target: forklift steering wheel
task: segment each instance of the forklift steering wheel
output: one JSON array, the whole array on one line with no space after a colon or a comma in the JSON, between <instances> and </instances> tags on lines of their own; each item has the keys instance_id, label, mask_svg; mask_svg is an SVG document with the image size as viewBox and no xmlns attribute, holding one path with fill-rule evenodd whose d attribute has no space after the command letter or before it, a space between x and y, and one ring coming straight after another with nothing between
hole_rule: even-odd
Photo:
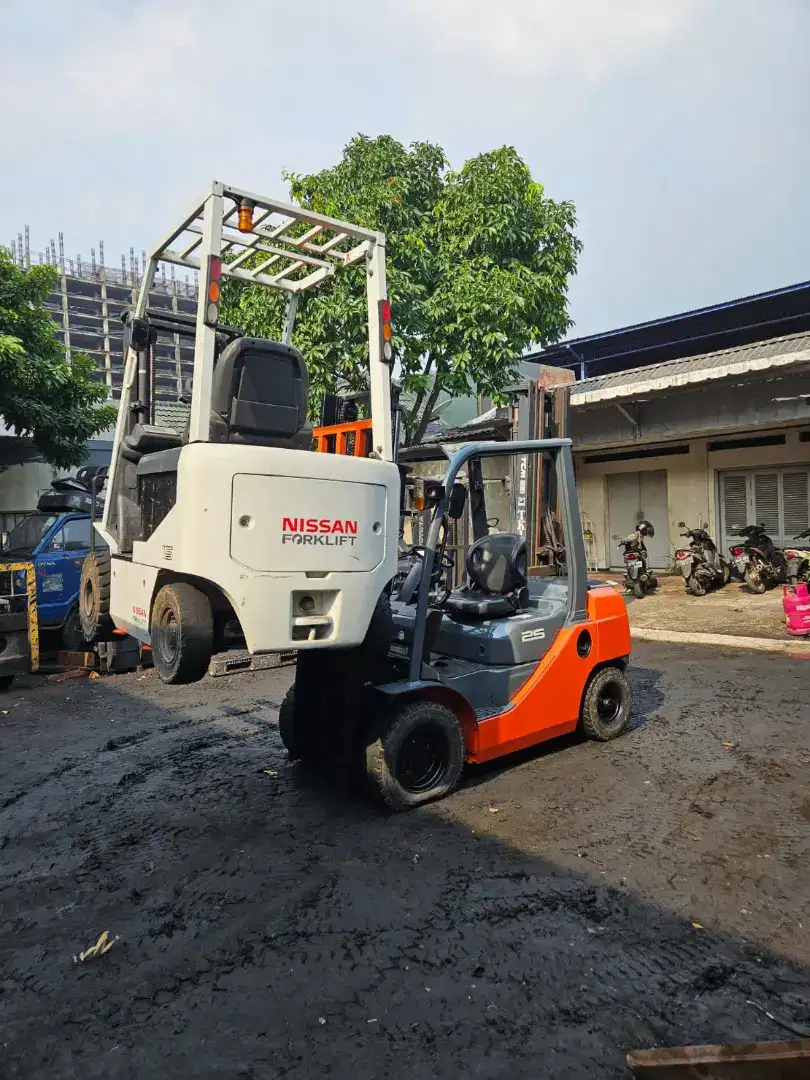
<instances>
[{"instance_id":1,"label":"forklift steering wheel","mask_svg":"<svg viewBox=\"0 0 810 1080\"><path fill-rule=\"evenodd\" d=\"M442 597L435 602L437 606L442 606L452 591L452 584L447 584L448 579L452 582L452 575L455 568L455 559L447 553L443 553L440 563L434 569L431 585L438 584L444 577L445 581ZM415 556L424 562L425 554L425 547L421 545L414 545L407 551L407 556Z\"/></svg>"}]
</instances>

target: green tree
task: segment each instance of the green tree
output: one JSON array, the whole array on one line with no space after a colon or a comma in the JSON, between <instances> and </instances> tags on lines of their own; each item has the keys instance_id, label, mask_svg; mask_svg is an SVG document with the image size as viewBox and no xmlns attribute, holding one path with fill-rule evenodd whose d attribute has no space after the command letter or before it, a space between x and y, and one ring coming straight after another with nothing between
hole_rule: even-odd
<instances>
[{"instance_id":1,"label":"green tree","mask_svg":"<svg viewBox=\"0 0 810 1080\"><path fill-rule=\"evenodd\" d=\"M15 264L8 249L0 247L0 418L19 436L30 436L38 453L47 461L63 469L78 465L86 458L85 443L92 436L110 427L115 420L116 410L106 404L108 394L105 386L92 380L93 362L87 355L74 353L70 362L56 336L54 325L42 303L57 285L57 272L50 266L37 266L25 271Z\"/></svg>"},{"instance_id":2,"label":"green tree","mask_svg":"<svg viewBox=\"0 0 810 1080\"><path fill-rule=\"evenodd\" d=\"M406 148L388 135L373 139L360 135L348 144L338 165L311 175L286 174L293 199L308 209L386 232L387 274L397 368L408 402L405 427L409 444L421 441L442 392L454 397L476 392L498 400L516 376L516 363L529 345L548 345L562 337L571 325L567 307L567 289L581 246L574 233L576 221L573 204L549 200L513 147L504 147L471 159L458 172L450 171L442 148L420 141ZM338 380L353 390L363 387L368 373L364 268L358 267L302 299L294 340L307 358L312 386L318 395L335 389ZM257 285L229 290L226 300L226 317L255 335L279 336L282 323L282 302Z\"/></svg>"}]
</instances>

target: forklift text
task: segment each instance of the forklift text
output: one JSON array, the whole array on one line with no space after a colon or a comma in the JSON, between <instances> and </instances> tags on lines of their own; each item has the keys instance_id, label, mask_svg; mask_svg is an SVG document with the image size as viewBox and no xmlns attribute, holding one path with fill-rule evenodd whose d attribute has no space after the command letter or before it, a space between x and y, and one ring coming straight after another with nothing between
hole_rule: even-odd
<instances>
[{"instance_id":1,"label":"forklift text","mask_svg":"<svg viewBox=\"0 0 810 1080\"><path fill-rule=\"evenodd\" d=\"M284 517L282 521L282 544L290 543L300 545L337 546L354 546L356 540L358 524L356 520L339 519L289 518Z\"/></svg>"}]
</instances>

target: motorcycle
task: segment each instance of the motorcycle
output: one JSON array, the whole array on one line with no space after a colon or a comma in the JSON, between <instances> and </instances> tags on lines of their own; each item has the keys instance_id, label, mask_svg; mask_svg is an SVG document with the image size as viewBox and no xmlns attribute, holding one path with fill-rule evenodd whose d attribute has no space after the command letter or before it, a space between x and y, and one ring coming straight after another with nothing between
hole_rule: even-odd
<instances>
[{"instance_id":1,"label":"motorcycle","mask_svg":"<svg viewBox=\"0 0 810 1080\"><path fill-rule=\"evenodd\" d=\"M735 545L731 550L737 570L742 574L747 585L755 593L762 594L777 584L786 582L788 569L787 561L783 552L778 549L765 531L764 524L742 527L737 530L737 535L745 538L743 545Z\"/></svg>"},{"instance_id":2,"label":"motorcycle","mask_svg":"<svg viewBox=\"0 0 810 1080\"><path fill-rule=\"evenodd\" d=\"M618 547L624 549L625 574L623 585L627 591L632 592L638 598L642 598L657 587L658 582L648 569L648 555L644 540L645 536L654 537L654 526L648 521L640 521L637 526L635 532L623 539L615 534L612 539L619 541Z\"/></svg>"},{"instance_id":3,"label":"motorcycle","mask_svg":"<svg viewBox=\"0 0 810 1080\"><path fill-rule=\"evenodd\" d=\"M787 580L790 585L795 585L802 581L810 583L810 550L791 548L784 552L787 562ZM803 532L793 537L794 540L801 540L810 538L810 527Z\"/></svg>"},{"instance_id":4,"label":"motorcycle","mask_svg":"<svg viewBox=\"0 0 810 1080\"><path fill-rule=\"evenodd\" d=\"M685 588L694 596L704 596L709 589L726 585L730 579L731 568L728 562L721 556L707 531L703 529L686 529L685 522L681 521L679 527L687 530L679 534L689 540L689 548L676 550L675 557L677 566L684 578Z\"/></svg>"}]
</instances>

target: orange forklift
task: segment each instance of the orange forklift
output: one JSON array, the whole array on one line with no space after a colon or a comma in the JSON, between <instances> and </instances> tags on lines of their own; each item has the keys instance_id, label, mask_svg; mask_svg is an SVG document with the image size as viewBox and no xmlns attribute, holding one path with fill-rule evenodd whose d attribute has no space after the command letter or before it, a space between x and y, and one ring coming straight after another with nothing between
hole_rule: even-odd
<instances>
[{"instance_id":1,"label":"orange forklift","mask_svg":"<svg viewBox=\"0 0 810 1080\"><path fill-rule=\"evenodd\" d=\"M425 489L431 516L424 546L411 549L409 569L380 598L363 645L341 650L300 652L295 680L280 709L280 733L291 758L345 775L360 775L393 811L406 809L446 796L459 784L466 764L482 763L578 730L587 738L606 742L625 732L631 713L631 693L626 674L632 644L624 599L612 585L588 581L570 439L469 443L451 457L444 480ZM484 457L534 454L546 459L556 482L565 546L564 576L528 577L526 540L517 534L489 530L481 463ZM465 559L465 584L453 590L454 564L446 549L451 523L469 511L473 538ZM467 484L457 479L465 470Z\"/></svg>"}]
</instances>

